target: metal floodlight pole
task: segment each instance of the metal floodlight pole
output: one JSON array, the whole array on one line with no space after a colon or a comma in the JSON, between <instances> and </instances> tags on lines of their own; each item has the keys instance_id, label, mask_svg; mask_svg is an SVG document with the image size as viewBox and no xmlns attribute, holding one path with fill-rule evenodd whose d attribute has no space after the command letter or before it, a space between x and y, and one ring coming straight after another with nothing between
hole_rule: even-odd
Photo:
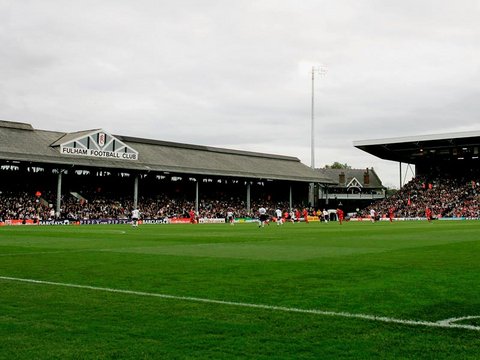
<instances>
[{"instance_id":1,"label":"metal floodlight pole","mask_svg":"<svg viewBox=\"0 0 480 360\"><path fill-rule=\"evenodd\" d=\"M315 140L314 136L315 132L315 115L314 117L315 110L315 90L314 86L315 80L315 74L322 75L326 75L326 68L322 66L312 66L311 73L312 85L311 96L312 94L311 103L311 168L314 169L315 167Z\"/></svg>"},{"instance_id":2,"label":"metal floodlight pole","mask_svg":"<svg viewBox=\"0 0 480 360\"><path fill-rule=\"evenodd\" d=\"M314 102L315 96L314 90L315 74L321 75L325 75L326 71L326 68L322 66L312 66L311 73L312 85L311 96L312 94L311 103L311 168L315 170L315 136L314 138L315 130L315 120L314 116L315 104ZM315 187L313 183L311 183L309 189L309 203L313 206L315 202L314 197L314 187Z\"/></svg>"},{"instance_id":3,"label":"metal floodlight pole","mask_svg":"<svg viewBox=\"0 0 480 360\"><path fill-rule=\"evenodd\" d=\"M311 96L312 94L311 103L311 168L314 169L315 167L315 152L314 150L315 146L314 139L314 91L315 67L312 67L311 75L312 77L312 85Z\"/></svg>"}]
</instances>

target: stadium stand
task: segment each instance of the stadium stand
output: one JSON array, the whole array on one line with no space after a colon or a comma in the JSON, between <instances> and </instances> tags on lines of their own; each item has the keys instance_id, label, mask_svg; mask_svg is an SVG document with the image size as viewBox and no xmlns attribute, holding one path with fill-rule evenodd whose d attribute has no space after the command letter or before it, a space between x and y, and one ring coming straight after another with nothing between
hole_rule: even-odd
<instances>
[{"instance_id":1,"label":"stadium stand","mask_svg":"<svg viewBox=\"0 0 480 360\"><path fill-rule=\"evenodd\" d=\"M413 179L404 186L395 194L381 201L374 203L362 212L362 216L367 217L369 208L374 208L381 217L388 217L390 211L393 211L395 218L409 218L426 217L425 213L427 208L431 210L434 218L443 218L447 217L456 218L480 218L480 198L478 190L480 186L479 180L464 181L453 178L439 178L428 181L426 177L420 176Z\"/></svg>"},{"instance_id":2,"label":"stadium stand","mask_svg":"<svg viewBox=\"0 0 480 360\"><path fill-rule=\"evenodd\" d=\"M464 132L444 134L419 136L354 142L354 146L380 158L400 162L400 179L402 178L401 169L401 163L414 164L416 176L391 197L376 202L359 212L359 216L368 217L369 209L373 208L381 217L388 217L391 211L396 218L426 218L426 208L432 211L433 218L480 218L479 206L480 202L480 162L479 158L480 138L480 132Z\"/></svg>"},{"instance_id":3,"label":"stadium stand","mask_svg":"<svg viewBox=\"0 0 480 360\"><path fill-rule=\"evenodd\" d=\"M337 207L341 201L378 201L358 212L358 216L367 216L372 205L381 216L386 217L393 210L396 218L423 218L427 207L432 210L434 218L478 218L480 175L478 155L480 144L480 133L459 133L359 142L353 143L356 147L382 158L416 165L416 177L391 197L384 199L384 188L373 169L351 169L332 172L313 170L293 157L225 149L113 135L99 129L71 133L37 130L28 124L0 120L0 221L38 222L55 220L84 221L103 219L128 220L134 207L140 209L143 219L159 220L180 218L187 219L193 211L196 217L204 219L224 219L228 211L233 211L238 218L254 218L260 206L268 208L270 216L278 208L285 212L307 208L309 216L317 215L319 209ZM319 195L318 204L308 204L308 187L311 182L318 184Z\"/></svg>"},{"instance_id":4,"label":"stadium stand","mask_svg":"<svg viewBox=\"0 0 480 360\"><path fill-rule=\"evenodd\" d=\"M133 208L139 208L144 217L153 218L186 216L193 208L199 217L223 217L229 207L242 217L253 216L259 204L272 208L280 206L291 211L295 206L307 207L309 183L328 184L333 180L316 172L293 157L144 139L111 134L99 129L67 133L34 129L30 124L5 121L0 121L0 218L7 219L35 221L49 219L98 219L102 218L123 219L129 216Z\"/></svg>"}]
</instances>

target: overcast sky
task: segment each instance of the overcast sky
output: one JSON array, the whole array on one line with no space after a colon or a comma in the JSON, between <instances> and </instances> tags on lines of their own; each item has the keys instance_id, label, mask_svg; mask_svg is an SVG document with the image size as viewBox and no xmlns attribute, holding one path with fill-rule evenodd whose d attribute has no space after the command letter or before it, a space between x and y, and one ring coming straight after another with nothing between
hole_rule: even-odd
<instances>
[{"instance_id":1,"label":"overcast sky","mask_svg":"<svg viewBox=\"0 0 480 360\"><path fill-rule=\"evenodd\" d=\"M353 147L352 141L459 131L480 130L480 1L460 0L455 1L321 0L202 0L94 0L69 1L61 0L0 0L0 119L31 123L34 128L69 132L100 128L114 134L295 156L310 166L310 139L312 84L310 67L324 65L327 75L315 77L315 164L319 167L338 161L356 168L374 167L385 185L399 187L398 164L380 160Z\"/></svg>"}]
</instances>

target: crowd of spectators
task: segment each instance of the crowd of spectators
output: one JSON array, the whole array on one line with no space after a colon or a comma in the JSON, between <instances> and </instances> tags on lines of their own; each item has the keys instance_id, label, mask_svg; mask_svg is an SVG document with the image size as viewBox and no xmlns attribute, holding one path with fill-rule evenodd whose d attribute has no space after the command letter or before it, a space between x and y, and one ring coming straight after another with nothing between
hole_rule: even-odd
<instances>
[{"instance_id":1,"label":"crowd of spectators","mask_svg":"<svg viewBox=\"0 0 480 360\"><path fill-rule=\"evenodd\" d=\"M394 217L405 218L425 217L427 208L431 210L434 218L453 217L480 218L480 184L478 180L457 179L448 177L429 179L425 177L416 177L409 182L393 195L387 198L373 204L368 208L361 212L360 216L366 216L371 207L381 216L388 217L392 211Z\"/></svg>"},{"instance_id":2,"label":"crowd of spectators","mask_svg":"<svg viewBox=\"0 0 480 360\"><path fill-rule=\"evenodd\" d=\"M430 209L434 218L453 217L480 218L480 182L446 177L431 179L416 177L391 196L380 201L357 213L361 217L368 217L372 207L380 217L388 217L392 214L395 218L413 218L426 216L426 208ZM75 196L67 194L61 198L61 212L56 214L56 196L50 193L0 192L0 222L6 220L42 220L65 219L74 221L81 220L110 219L130 219L133 208L133 199L110 195L106 196L94 192ZM199 218L227 218L227 212L232 211L237 218L256 218L259 207L265 207L270 215L274 216L275 209L279 209L283 212L291 210L289 202L278 202L258 200L252 200L249 212L245 199L230 197L212 200L201 199L195 216ZM195 201L174 197L170 194L152 198L142 197L138 198L138 208L143 219L188 218L195 207ZM302 210L304 206L296 204L294 208ZM314 209L308 209L310 215L315 214Z\"/></svg>"},{"instance_id":3,"label":"crowd of spectators","mask_svg":"<svg viewBox=\"0 0 480 360\"><path fill-rule=\"evenodd\" d=\"M29 194L25 192L18 193L10 192L0 192L0 222L9 219L16 220L31 219L38 220L41 213L43 217L49 215L48 207L41 203L39 198L36 198L33 194Z\"/></svg>"},{"instance_id":4,"label":"crowd of spectators","mask_svg":"<svg viewBox=\"0 0 480 360\"><path fill-rule=\"evenodd\" d=\"M133 199L103 196L93 193L82 196L74 196L69 194L62 197L60 214L56 213L56 200L54 195L49 193L39 194L0 192L0 221L9 220L32 220L37 221L41 220L66 219L74 221L81 220L108 219L129 219L134 206ZM253 218L257 216L258 208L264 206L272 216L277 208L283 211L289 210L289 202L251 201L250 211L248 211L246 201L233 198L214 200L200 199L196 218L226 218L228 211L232 211L237 218ZM191 211L195 209L195 201L172 197L164 195L154 198L139 197L137 206L140 211L141 217L145 219L188 218Z\"/></svg>"}]
</instances>

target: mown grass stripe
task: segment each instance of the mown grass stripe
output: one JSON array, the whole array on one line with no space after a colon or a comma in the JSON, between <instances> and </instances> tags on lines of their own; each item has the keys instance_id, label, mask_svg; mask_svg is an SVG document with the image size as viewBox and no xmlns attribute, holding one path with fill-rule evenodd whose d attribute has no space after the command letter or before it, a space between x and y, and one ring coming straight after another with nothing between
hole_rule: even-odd
<instances>
[{"instance_id":1,"label":"mown grass stripe","mask_svg":"<svg viewBox=\"0 0 480 360\"><path fill-rule=\"evenodd\" d=\"M0 276L1 281L2 280L66 287L108 292L132 295L153 297L165 299L205 303L250 308L261 309L273 311L308 314L359 319L388 323L392 323L404 325L419 326L441 328L450 328L480 331L480 326L450 323L449 321L442 321L434 322L418 320L399 319L388 317L364 314L357 314L345 312L340 312L326 311L314 309L307 309L259 304L238 302L221 300L193 297L154 293L120 289L109 288L75 284L55 282L40 280Z\"/></svg>"}]
</instances>

